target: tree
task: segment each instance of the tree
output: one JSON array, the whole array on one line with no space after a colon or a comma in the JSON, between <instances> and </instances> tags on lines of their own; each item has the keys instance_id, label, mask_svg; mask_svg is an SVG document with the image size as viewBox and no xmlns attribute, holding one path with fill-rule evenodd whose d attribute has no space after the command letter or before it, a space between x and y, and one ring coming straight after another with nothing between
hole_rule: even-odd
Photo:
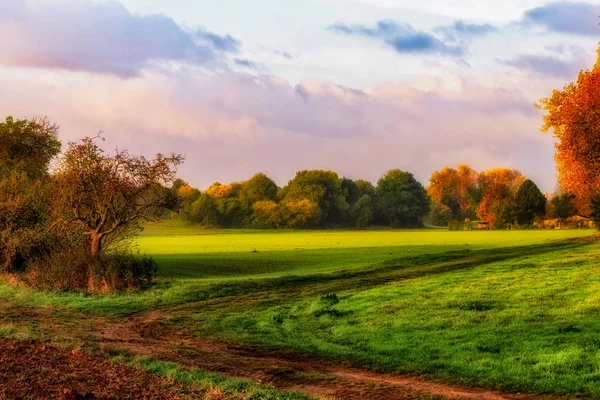
<instances>
[{"instance_id":1,"label":"tree","mask_svg":"<svg viewBox=\"0 0 600 400\"><path fill-rule=\"evenodd\" d=\"M8 117L5 121L0 123L0 258L4 272L13 272L24 269L29 260L43 255L51 249L53 237L46 231L51 214L49 201L51 184L48 174L48 167L53 158L59 153L61 144L57 137L58 127L44 119L18 120Z\"/></svg>"},{"instance_id":2,"label":"tree","mask_svg":"<svg viewBox=\"0 0 600 400\"><path fill-rule=\"evenodd\" d=\"M364 180L357 180L354 182L356 185L358 190L359 198L366 195L372 198L373 199L375 199L375 188L371 182Z\"/></svg>"},{"instance_id":3,"label":"tree","mask_svg":"<svg viewBox=\"0 0 600 400\"><path fill-rule=\"evenodd\" d=\"M449 222L451 222L454 217L452 211L449 207L444 204L437 202L432 202L432 203L428 218L428 222L433 225L438 226L448 226Z\"/></svg>"},{"instance_id":4,"label":"tree","mask_svg":"<svg viewBox=\"0 0 600 400\"><path fill-rule=\"evenodd\" d=\"M516 218L516 211L515 200L518 189L525 179L520 171L515 169L499 168L495 168L481 173L478 178L478 187L482 194L482 198L477 209L477 216L481 219L487 222L493 227L499 228L507 224L515 222Z\"/></svg>"},{"instance_id":5,"label":"tree","mask_svg":"<svg viewBox=\"0 0 600 400\"><path fill-rule=\"evenodd\" d=\"M186 217L190 222L199 224L205 227L217 227L221 225L220 216L215 200L212 196L202 193L190 206L189 212Z\"/></svg>"},{"instance_id":6,"label":"tree","mask_svg":"<svg viewBox=\"0 0 600 400\"><path fill-rule=\"evenodd\" d=\"M516 216L519 224L531 224L536 217L540 217L544 215L546 211L546 198L533 181L526 179L520 186L517 192L515 201L516 205Z\"/></svg>"},{"instance_id":7,"label":"tree","mask_svg":"<svg viewBox=\"0 0 600 400\"><path fill-rule=\"evenodd\" d=\"M600 229L600 195L597 195L592 199L590 207L591 211L590 215L594 222L597 229Z\"/></svg>"},{"instance_id":8,"label":"tree","mask_svg":"<svg viewBox=\"0 0 600 400\"><path fill-rule=\"evenodd\" d=\"M278 186L273 180L263 173L258 173L248 180L242 183L240 191L240 199L250 207L255 203L260 201L271 200L271 201L276 199L278 191Z\"/></svg>"},{"instance_id":9,"label":"tree","mask_svg":"<svg viewBox=\"0 0 600 400\"><path fill-rule=\"evenodd\" d=\"M84 138L80 143L70 143L68 150L64 155L56 175L56 180L61 189L59 199L61 219L57 222L67 225L76 224L88 239L91 256L99 257L105 249L105 245L126 236L139 229L139 222L159 219L165 208L172 208L177 205L171 203L170 187L175 178L176 167L183 161L182 156L173 154L169 156L158 154L153 161L140 156L132 156L126 151L116 151L114 155L108 155L98 146L96 138Z\"/></svg>"},{"instance_id":10,"label":"tree","mask_svg":"<svg viewBox=\"0 0 600 400\"><path fill-rule=\"evenodd\" d=\"M378 181L376 192L379 204L382 214L390 225L396 227L401 227L422 226L422 221L424 217L429 211L430 203L425 189L421 183L417 181L411 173L395 169L389 171Z\"/></svg>"},{"instance_id":11,"label":"tree","mask_svg":"<svg viewBox=\"0 0 600 400\"><path fill-rule=\"evenodd\" d=\"M559 184L566 192L575 194L581 203L584 214L588 212L591 199L600 191L600 48L598 54L598 60L592 70L581 71L576 81L568 84L561 90L554 90L550 97L541 99L536 106L546 112L541 129L544 133L552 130L557 141L555 158L557 166Z\"/></svg>"},{"instance_id":12,"label":"tree","mask_svg":"<svg viewBox=\"0 0 600 400\"><path fill-rule=\"evenodd\" d=\"M316 224L338 223L342 221L344 212L349 208L342 187L342 179L339 178L338 174L332 171L314 170L307 170L303 171L299 171L294 178L282 190L282 196L284 200L298 201L305 199L317 204L320 210L320 219Z\"/></svg>"},{"instance_id":13,"label":"tree","mask_svg":"<svg viewBox=\"0 0 600 400\"><path fill-rule=\"evenodd\" d=\"M57 136L58 126L51 123L46 119L16 120L9 116L5 121L0 123L0 177L6 177L13 171L24 172L29 178L40 178L48 174L48 167L52 159L60 152L61 144Z\"/></svg>"},{"instance_id":14,"label":"tree","mask_svg":"<svg viewBox=\"0 0 600 400\"><path fill-rule=\"evenodd\" d=\"M550 203L550 217L555 218L568 218L576 214L576 210L574 202L575 195L567 193L560 193L553 197Z\"/></svg>"},{"instance_id":15,"label":"tree","mask_svg":"<svg viewBox=\"0 0 600 400\"><path fill-rule=\"evenodd\" d=\"M344 192L346 201L350 206L354 205L358 201L361 196L360 190L357 184L352 179L343 177L342 182L342 188Z\"/></svg>"},{"instance_id":16,"label":"tree","mask_svg":"<svg viewBox=\"0 0 600 400\"><path fill-rule=\"evenodd\" d=\"M477 183L478 173L466 165L459 164L456 169L446 167L439 171L434 171L431 176L429 186L427 189L428 194L433 201L440 203L450 208L454 219L461 220L472 217L480 198L478 191Z\"/></svg>"},{"instance_id":17,"label":"tree","mask_svg":"<svg viewBox=\"0 0 600 400\"><path fill-rule=\"evenodd\" d=\"M354 223L357 228L364 229L368 228L370 224L374 218L374 203L372 198L367 195L362 195L351 207L351 216Z\"/></svg>"}]
</instances>

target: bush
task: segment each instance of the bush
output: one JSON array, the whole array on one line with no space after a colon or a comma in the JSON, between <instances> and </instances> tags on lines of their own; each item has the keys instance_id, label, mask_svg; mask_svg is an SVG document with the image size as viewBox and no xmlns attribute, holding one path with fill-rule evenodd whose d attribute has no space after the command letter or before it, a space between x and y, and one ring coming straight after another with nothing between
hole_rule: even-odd
<instances>
[{"instance_id":1,"label":"bush","mask_svg":"<svg viewBox=\"0 0 600 400\"><path fill-rule=\"evenodd\" d=\"M30 262L27 270L20 275L22 281L32 287L49 290L74 291L96 293L107 293L147 287L151 284L156 275L158 268L156 262L148 256L140 256L124 252L105 255L98 257L92 257L86 248L70 248Z\"/></svg>"},{"instance_id":2,"label":"bush","mask_svg":"<svg viewBox=\"0 0 600 400\"><path fill-rule=\"evenodd\" d=\"M428 217L428 221L431 225L438 226L447 226L451 222L453 218L453 214L451 209L447 206L441 203L437 202L433 202L431 206L430 212Z\"/></svg>"},{"instance_id":3,"label":"bush","mask_svg":"<svg viewBox=\"0 0 600 400\"><path fill-rule=\"evenodd\" d=\"M591 202L590 209L590 216L594 222L597 229L600 229L600 194L594 197Z\"/></svg>"}]
</instances>

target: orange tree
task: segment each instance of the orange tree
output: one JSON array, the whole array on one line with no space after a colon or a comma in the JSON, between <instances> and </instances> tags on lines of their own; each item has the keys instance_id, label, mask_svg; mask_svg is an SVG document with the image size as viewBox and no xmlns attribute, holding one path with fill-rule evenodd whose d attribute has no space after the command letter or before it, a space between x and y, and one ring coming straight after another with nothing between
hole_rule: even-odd
<instances>
[{"instance_id":1,"label":"orange tree","mask_svg":"<svg viewBox=\"0 0 600 400\"><path fill-rule=\"evenodd\" d=\"M559 183L566 192L575 194L578 198L581 209L584 213L588 213L591 199L600 192L600 48L598 60L592 70L581 71L576 81L568 84L561 90L554 90L550 97L541 99L536 106L546 112L541 129L544 133L552 130L557 140L555 158L557 165Z\"/></svg>"}]
</instances>

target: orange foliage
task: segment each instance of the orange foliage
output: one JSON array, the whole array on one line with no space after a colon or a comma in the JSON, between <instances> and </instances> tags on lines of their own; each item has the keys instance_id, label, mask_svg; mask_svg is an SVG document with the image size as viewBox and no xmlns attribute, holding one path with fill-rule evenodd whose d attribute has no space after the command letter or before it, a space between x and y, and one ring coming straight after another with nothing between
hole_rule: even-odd
<instances>
[{"instance_id":1,"label":"orange foliage","mask_svg":"<svg viewBox=\"0 0 600 400\"><path fill-rule=\"evenodd\" d=\"M477 216L491 225L496 226L506 223L511 223L514 219L514 200L519 187L525 180L520 171L515 169L499 168L495 168L481 173L478 178L478 185L483 194L482 199L477 209Z\"/></svg>"},{"instance_id":2,"label":"orange foliage","mask_svg":"<svg viewBox=\"0 0 600 400\"><path fill-rule=\"evenodd\" d=\"M468 166L463 164L459 164L456 169L446 167L439 171L434 171L430 179L430 184L427 190L429 195L433 201L446 205L451 209L455 219L460 220L471 216L473 204L472 197L477 187L477 180L478 176L477 172Z\"/></svg>"},{"instance_id":3,"label":"orange foliage","mask_svg":"<svg viewBox=\"0 0 600 400\"><path fill-rule=\"evenodd\" d=\"M195 189L188 185L181 185L177 190L177 196L181 198L186 198L192 195L195 191Z\"/></svg>"},{"instance_id":4,"label":"orange foliage","mask_svg":"<svg viewBox=\"0 0 600 400\"><path fill-rule=\"evenodd\" d=\"M204 192L213 197L217 198L221 198L234 196L241 186L239 183L235 182L229 185L218 183L220 182L215 182Z\"/></svg>"},{"instance_id":5,"label":"orange foliage","mask_svg":"<svg viewBox=\"0 0 600 400\"><path fill-rule=\"evenodd\" d=\"M575 194L581 202L583 212L589 211L589 203L592 197L600 192L600 48L598 54L598 60L592 70L581 71L576 82L569 83L561 90L554 90L551 97L542 99L536 106L547 112L543 119L542 131L546 132L552 129L555 136L558 140L555 157L560 185L567 192Z\"/></svg>"}]
</instances>

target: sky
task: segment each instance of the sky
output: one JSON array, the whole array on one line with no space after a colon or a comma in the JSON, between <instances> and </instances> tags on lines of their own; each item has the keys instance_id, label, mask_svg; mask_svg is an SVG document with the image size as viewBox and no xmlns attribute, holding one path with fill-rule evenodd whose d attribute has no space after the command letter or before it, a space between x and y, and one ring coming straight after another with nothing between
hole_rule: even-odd
<instances>
[{"instance_id":1,"label":"sky","mask_svg":"<svg viewBox=\"0 0 600 400\"><path fill-rule=\"evenodd\" d=\"M60 125L60 136L64 143L102 132L106 149L125 148L136 154L181 153L187 158L178 175L201 190L216 181L225 183L247 179L257 172L264 172L283 185L302 169L331 169L349 178L375 181L392 167L410 171L426 186L432 171L465 162L478 171L498 167L518 168L547 192L555 190L554 138L540 132L542 114L533 104L577 78L578 71L594 66L600 33L600 0L581 2L530 0L253 0L0 0L0 118L10 115L17 118L46 116Z\"/></svg>"}]
</instances>

